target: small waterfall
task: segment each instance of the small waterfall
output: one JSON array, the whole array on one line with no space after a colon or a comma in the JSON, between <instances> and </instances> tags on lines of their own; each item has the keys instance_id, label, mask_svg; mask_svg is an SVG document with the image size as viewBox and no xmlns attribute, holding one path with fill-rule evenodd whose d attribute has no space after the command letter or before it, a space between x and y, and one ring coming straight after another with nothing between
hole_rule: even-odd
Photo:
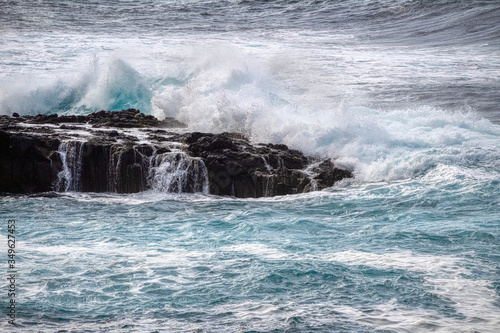
<instances>
[{"instance_id":1,"label":"small waterfall","mask_svg":"<svg viewBox=\"0 0 500 333\"><path fill-rule=\"evenodd\" d=\"M264 176L266 180L265 182L264 193L263 192L264 197L270 197L272 192L271 189L270 185L271 179L274 176L270 175L262 175Z\"/></svg>"},{"instance_id":2,"label":"small waterfall","mask_svg":"<svg viewBox=\"0 0 500 333\"><path fill-rule=\"evenodd\" d=\"M186 192L191 193L197 192L208 193L208 173L204 162L200 159L191 157L185 153L181 152L163 153L152 157L149 178L150 188L155 191L174 193L182 193Z\"/></svg>"},{"instance_id":3,"label":"small waterfall","mask_svg":"<svg viewBox=\"0 0 500 333\"><path fill-rule=\"evenodd\" d=\"M109 153L109 161L108 172L107 174L108 180L107 184L109 193L110 192L118 192L119 166L120 168L122 154L116 154L114 150L110 148Z\"/></svg>"},{"instance_id":4,"label":"small waterfall","mask_svg":"<svg viewBox=\"0 0 500 333\"><path fill-rule=\"evenodd\" d=\"M271 172L273 169L273 168L268 162L264 156L261 157L265 166L267 170L267 171Z\"/></svg>"},{"instance_id":5,"label":"small waterfall","mask_svg":"<svg viewBox=\"0 0 500 333\"><path fill-rule=\"evenodd\" d=\"M78 191L127 193L139 192L150 189L154 191L173 193L191 193L200 192L208 194L209 190L207 168L201 159L191 157L183 152L172 152L157 154L154 147L141 146L131 147L122 146L118 147L73 141L59 143L58 152L62 165L53 184L54 190L59 192Z\"/></svg>"},{"instance_id":6,"label":"small waterfall","mask_svg":"<svg viewBox=\"0 0 500 333\"><path fill-rule=\"evenodd\" d=\"M83 145L81 142L73 141L68 142L61 142L57 151L62 162L62 170L58 173L54 189L61 192L68 191L77 191L81 190L80 182L80 178L82 166L82 151Z\"/></svg>"},{"instance_id":7,"label":"small waterfall","mask_svg":"<svg viewBox=\"0 0 500 333\"><path fill-rule=\"evenodd\" d=\"M262 159L265 167L268 172L268 174L262 174L262 177L266 178L265 179L265 183L263 191L263 196L266 197L270 197L272 193L270 185L272 177L273 177L273 167L268 163L267 159L263 156L261 156Z\"/></svg>"},{"instance_id":8,"label":"small waterfall","mask_svg":"<svg viewBox=\"0 0 500 333\"><path fill-rule=\"evenodd\" d=\"M277 156L278 162L278 169L282 169L286 167L285 166L284 162L281 157Z\"/></svg>"},{"instance_id":9,"label":"small waterfall","mask_svg":"<svg viewBox=\"0 0 500 333\"><path fill-rule=\"evenodd\" d=\"M316 191L320 190L318 183L315 178L315 177L319 174L313 170L320 164L320 162L316 162L309 165L304 171L304 172L309 180L310 182L310 191Z\"/></svg>"},{"instance_id":10,"label":"small waterfall","mask_svg":"<svg viewBox=\"0 0 500 333\"><path fill-rule=\"evenodd\" d=\"M317 182L313 177L309 176L308 177L310 181L311 186L311 190L309 191L318 191L319 189L318 183Z\"/></svg>"}]
</instances>

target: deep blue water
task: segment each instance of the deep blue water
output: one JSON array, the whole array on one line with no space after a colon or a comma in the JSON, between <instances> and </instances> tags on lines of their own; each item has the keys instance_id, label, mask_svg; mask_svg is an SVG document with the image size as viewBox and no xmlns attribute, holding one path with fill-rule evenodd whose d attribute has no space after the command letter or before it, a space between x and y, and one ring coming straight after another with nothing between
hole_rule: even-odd
<instances>
[{"instance_id":1,"label":"deep blue water","mask_svg":"<svg viewBox=\"0 0 500 333\"><path fill-rule=\"evenodd\" d=\"M498 1L97 1L1 1L0 6L0 114L36 114L40 113L83 114L102 109L118 110L132 106L159 117L172 116L188 124L190 130L215 132L230 131L242 132L255 142L284 143L307 154L333 158L339 164L354 171L355 179L320 192L264 199L234 199L201 194L142 193L127 195L65 192L31 196L1 196L3 275L7 272L7 219L16 218L17 327L8 326L6 314L0 322L3 331L42 332L500 332L500 5ZM2 309L8 305L6 280L0 284Z\"/></svg>"}]
</instances>

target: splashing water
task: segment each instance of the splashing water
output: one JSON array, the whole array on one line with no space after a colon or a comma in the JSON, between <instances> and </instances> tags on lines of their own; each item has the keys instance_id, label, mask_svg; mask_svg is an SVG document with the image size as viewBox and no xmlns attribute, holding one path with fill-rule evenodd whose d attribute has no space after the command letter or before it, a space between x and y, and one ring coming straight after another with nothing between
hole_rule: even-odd
<instances>
[{"instance_id":1,"label":"splashing water","mask_svg":"<svg viewBox=\"0 0 500 333\"><path fill-rule=\"evenodd\" d=\"M58 150L62 166L56 183L59 193L34 196L3 196L0 202L2 220L16 218L16 263L20 269L17 331L246 332L416 332L499 332L500 181L500 51L499 3L495 1L306 1L119 1L46 1L3 1L0 11L0 114L85 114L103 109L117 110L132 107L160 118L172 116L188 124L188 131L239 132L255 143L282 143L316 157L329 157L355 172L355 179L320 192L270 198L241 200L207 195L204 164L177 151L150 156L137 148L110 152L111 169L105 175L108 193L78 192L84 184L78 175L80 159L85 166L85 144L62 143ZM148 191L117 195L121 177L140 174L136 183ZM13 330L5 321L0 321L0 331ZM130 162L132 174L124 167Z\"/></svg>"},{"instance_id":2,"label":"splashing water","mask_svg":"<svg viewBox=\"0 0 500 333\"><path fill-rule=\"evenodd\" d=\"M178 153L165 153L158 155L152 156L151 167L149 172L150 186L153 191L172 193L194 193L199 192L208 194L208 173L205 164L201 159L193 158L186 154L180 152Z\"/></svg>"},{"instance_id":3,"label":"splashing water","mask_svg":"<svg viewBox=\"0 0 500 333\"><path fill-rule=\"evenodd\" d=\"M208 174L205 164L201 159L192 157L183 152L171 152L158 154L154 152L151 156L143 155L137 148L132 148L134 163L122 162L123 156L130 153L130 150L119 147L108 147L109 163L105 189L109 192L130 192L130 187L128 183L133 181L127 174L137 166L140 171L140 185L134 190L151 190L155 192L172 193L203 193L208 194ZM58 151L62 164L61 170L58 174L54 186L55 191L63 192L89 190L82 187L82 178L89 177L98 182L97 175L82 175L83 162L83 150L93 149L85 142L71 141L60 143ZM89 160L84 162L88 164Z\"/></svg>"}]
</instances>

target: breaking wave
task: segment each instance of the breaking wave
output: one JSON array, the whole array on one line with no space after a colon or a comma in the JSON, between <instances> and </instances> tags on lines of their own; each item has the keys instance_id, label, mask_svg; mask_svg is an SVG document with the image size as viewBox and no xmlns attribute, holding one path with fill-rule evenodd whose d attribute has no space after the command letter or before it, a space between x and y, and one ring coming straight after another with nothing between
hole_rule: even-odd
<instances>
[{"instance_id":1,"label":"breaking wave","mask_svg":"<svg viewBox=\"0 0 500 333\"><path fill-rule=\"evenodd\" d=\"M0 107L3 114L17 112L23 114L46 113L86 113L102 109L113 110L137 108L158 118L174 117L188 125L189 130L209 132L237 132L245 135L255 142L283 143L311 155L326 156L336 159L337 163L355 171L356 179L361 182L401 180L423 175L442 166L450 166L466 170L478 168L491 175L498 174L498 140L500 128L470 111L452 111L430 106L410 106L406 108L386 109L364 106L343 100L335 104L312 104L303 100L301 94L296 94L299 80L281 80L280 75L290 76L292 69L282 62L264 61L226 44L211 45L210 51L184 62L181 71L177 68L164 76L158 77L142 74L124 60L114 57L104 61L93 60L88 70L76 77L58 79L54 82L24 89L13 88L2 96ZM296 86L284 86L288 82Z\"/></svg>"}]
</instances>

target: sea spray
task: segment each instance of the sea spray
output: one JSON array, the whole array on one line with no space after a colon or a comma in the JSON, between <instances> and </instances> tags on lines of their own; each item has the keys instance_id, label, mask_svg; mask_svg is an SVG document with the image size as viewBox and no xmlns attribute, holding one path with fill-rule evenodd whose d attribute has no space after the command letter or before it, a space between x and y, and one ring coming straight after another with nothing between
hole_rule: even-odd
<instances>
[{"instance_id":1,"label":"sea spray","mask_svg":"<svg viewBox=\"0 0 500 333\"><path fill-rule=\"evenodd\" d=\"M495 126L473 112L451 111L437 107L412 105L388 109L356 105L358 99L343 103L336 101L315 104L301 103L302 94L291 94L297 89L301 76L293 73L291 65L284 63L276 74L260 49L249 51L249 47L215 43L204 55L193 55L193 51L173 69L162 65L162 76L156 77L144 69L144 63L129 63L115 56L89 67L96 73L83 81L86 93L68 112L78 113L101 107L125 105L141 105L158 117L173 116L186 122L190 130L209 132L238 132L244 134L254 142L284 143L307 154L334 158L338 164L355 171L358 181L387 181L409 179L443 162L439 151L446 145L450 147L470 146L495 147L494 139L481 138L481 133L496 133ZM8 113L16 110L14 101L23 102L24 98L15 98L10 105L9 99L3 101ZM114 103L127 94L130 104ZM316 100L316 89L302 93ZM35 100L53 100L51 95L42 95ZM405 62L407 56L403 53L398 61ZM130 73L131 79L123 81L125 73ZM42 92L48 89L44 87L33 91ZM193 50L200 50L201 46L194 46ZM443 160L449 160L445 151ZM182 45L183 52L190 49ZM121 91L121 97L113 92Z\"/></svg>"},{"instance_id":2,"label":"sea spray","mask_svg":"<svg viewBox=\"0 0 500 333\"><path fill-rule=\"evenodd\" d=\"M90 60L53 77L31 75L19 78L15 81L8 81L4 83L4 88L0 93L0 114L10 115L16 113L23 115L50 114L54 113L63 114L84 114L101 110L119 110L131 108L139 109L147 114L151 112L152 91L156 84L156 79L141 74L123 59L112 57L101 60L89 55Z\"/></svg>"}]
</instances>

